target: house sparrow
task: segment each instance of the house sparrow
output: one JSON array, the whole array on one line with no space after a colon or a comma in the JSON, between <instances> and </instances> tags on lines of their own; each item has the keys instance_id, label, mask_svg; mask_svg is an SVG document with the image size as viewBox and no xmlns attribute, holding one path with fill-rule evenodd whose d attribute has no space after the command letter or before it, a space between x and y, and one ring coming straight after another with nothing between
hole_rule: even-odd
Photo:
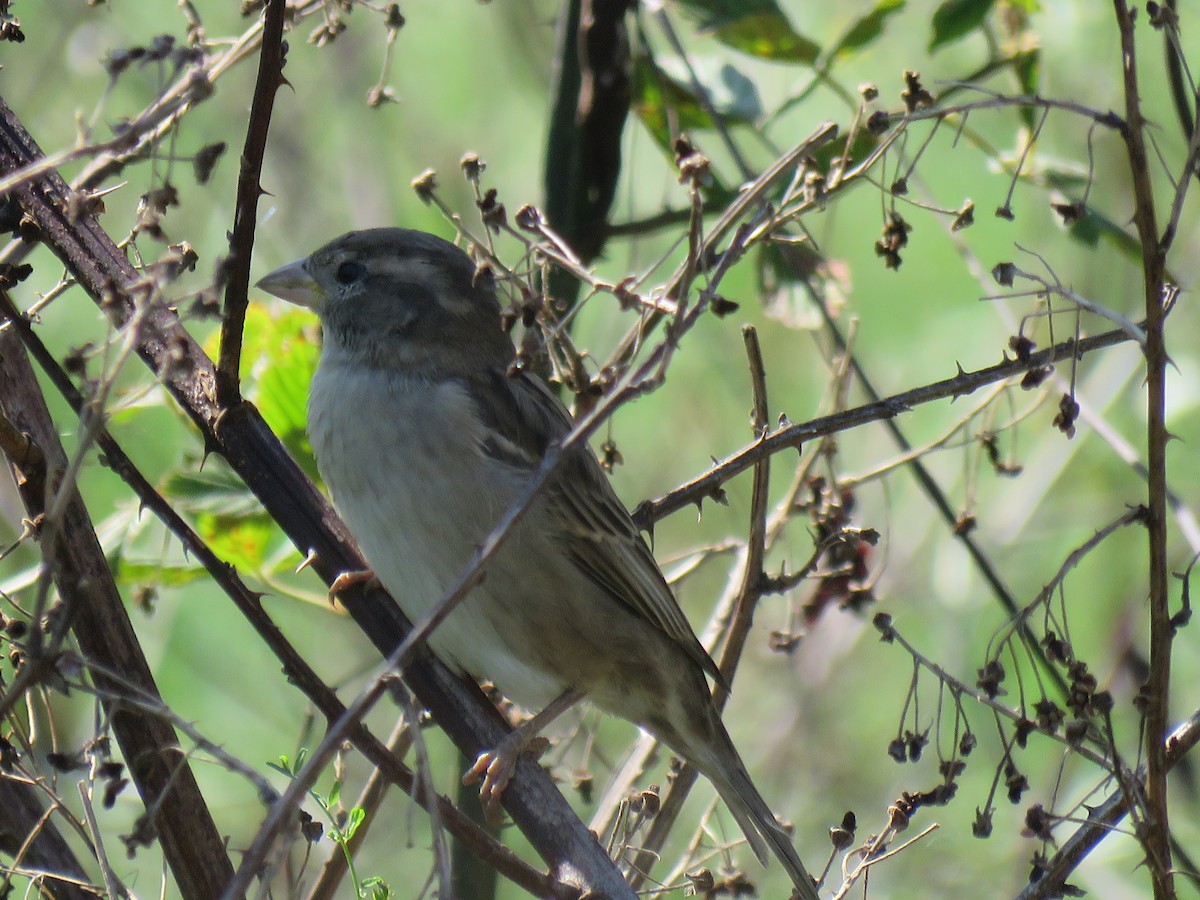
<instances>
[{"instance_id":1,"label":"house sparrow","mask_svg":"<svg viewBox=\"0 0 1200 900\"><path fill-rule=\"evenodd\" d=\"M352 232L260 280L259 288L318 313L325 337L309 400L308 429L320 472L374 574L414 622L429 611L518 495L549 447L572 430L570 414L539 378L511 368L516 352L501 323L501 307L493 290L476 279L476 267L462 249L425 232L393 228ZM772 849L805 900L818 900L812 881L787 836L754 786L713 704L705 675L724 683L719 670L697 638L640 534L589 449L569 453L485 572L483 580L429 637L431 648L451 669L493 682L521 707L544 710L533 718L537 727L581 697L650 731L712 781L762 864ZM471 775L486 775L481 793L493 807L529 734L523 726L511 744L479 760Z\"/></svg>"}]
</instances>

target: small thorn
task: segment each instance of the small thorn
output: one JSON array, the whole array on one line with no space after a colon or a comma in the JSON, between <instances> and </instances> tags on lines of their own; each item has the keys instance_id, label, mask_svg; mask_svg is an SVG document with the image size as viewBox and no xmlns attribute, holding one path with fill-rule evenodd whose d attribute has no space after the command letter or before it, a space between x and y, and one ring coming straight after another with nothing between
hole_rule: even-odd
<instances>
[{"instance_id":1,"label":"small thorn","mask_svg":"<svg viewBox=\"0 0 1200 900\"><path fill-rule=\"evenodd\" d=\"M300 573L314 563L318 557L317 551L314 549L310 549L304 559L295 570L296 575Z\"/></svg>"}]
</instances>

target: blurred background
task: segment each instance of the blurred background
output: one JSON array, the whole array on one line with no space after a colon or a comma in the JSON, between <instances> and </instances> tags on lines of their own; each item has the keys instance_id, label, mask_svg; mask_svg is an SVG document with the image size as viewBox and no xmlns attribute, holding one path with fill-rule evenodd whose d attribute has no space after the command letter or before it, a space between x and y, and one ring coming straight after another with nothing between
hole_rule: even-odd
<instances>
[{"instance_id":1,"label":"blurred background","mask_svg":"<svg viewBox=\"0 0 1200 900\"><path fill-rule=\"evenodd\" d=\"M1020 327L1041 346L1074 333L1074 314L1020 321L1044 306L995 283L989 270L1006 260L1137 321L1143 306L1140 262L1121 233L1132 235L1129 169L1119 137L1072 111L1030 112L1000 103L941 122L916 122L885 159L802 223L822 258L829 307L880 394L888 395L997 363ZM481 235L474 194L458 163L470 151L487 163L482 180L510 210L545 203L543 184L558 46L559 3L525 0L477 4L408 0L389 51L384 4L329 2L293 26L264 167L253 269L256 278L351 228L397 224L454 237L455 227L409 185L426 168L438 172L439 198ZM831 850L826 830L854 810L861 840L884 827L894 798L941 783L936 750L954 742L949 693L923 672L915 705L905 703L914 663L900 648L880 643L870 618L881 609L920 651L972 687L1007 616L908 471L883 425L842 432L814 470L853 494L852 524L881 533L869 563L872 604L860 611L831 606L804 620L815 580L762 600L725 719L761 791L795 827L800 854L817 870ZM822 52L807 62L739 52L703 23L719 4L681 3L662 7L751 170L757 173L828 120L848 131L867 83L879 87L876 108L898 110L907 70L947 106L1033 91L1099 111L1123 109L1119 39L1109 5L1086 2L989 2L949 40L934 15L950 3L780 1L787 22ZM1056 371L1032 391L1013 386L917 407L896 419L1019 602L1030 603L1075 548L1146 495L1145 481L1123 452L1145 459L1143 356L1128 342ZM319 721L231 604L90 453L79 476L165 700L208 737L282 786L284 777L267 766L319 741ZM762 338L771 418L798 422L866 399L858 383L831 397L837 355L807 293L796 284L763 285L763 264L748 258L720 286L738 311L705 319L685 340L661 389L621 408L596 442L614 441L622 458L612 477L628 506L664 494L750 442L751 391L740 326L753 323ZM266 598L269 611L327 681L349 698L378 668L378 655L310 573L292 574L302 560L217 457L204 460L201 440L135 359L113 374L109 326L83 292L68 289L38 312L38 331L61 357L90 342L92 372L115 375L111 428L137 463ZM161 93L175 75L170 61L137 61L111 78L113 56L171 34L184 46L188 22L175 0L12 2L25 42L0 44L0 93L47 153L105 139ZM979 741L949 805L920 811L900 841L936 823L920 842L872 870L864 896L1012 896L1027 882L1032 854L1055 849L1022 832L1028 806L1067 811L1104 781L1100 771L1039 734L1013 756L1032 787L1015 806L1007 802L1001 740L993 713L964 696L964 710ZM169 241L189 241L200 262L174 285L182 308L210 284L226 243L257 60L253 53L220 75L214 95L189 113L152 161L129 168L110 186L101 223L119 240L136 220L139 197L169 179L179 196L160 223ZM1061 594L1074 649L1115 699L1118 744L1130 763L1139 759L1136 696L1146 644L1146 532L1126 527L1070 572ZM635 224L689 203L669 151L646 126L655 100L640 86L623 136L610 239L591 267L608 283L647 272L647 289L666 280L685 221L657 230ZM1189 512L1200 499L1197 420L1196 203L1186 202L1168 267L1182 293L1169 321L1169 479L1181 511L1170 527L1172 571L1182 572L1199 547ZM243 365L249 395L311 473L303 432L303 397L319 339L314 320L254 292ZM677 592L698 630L726 585L734 555L710 549L746 539L749 474L727 483L728 504L688 508L655 525L654 551L669 573L705 555ZM374 816L356 871L385 879L396 897L431 896L428 817L395 791ZM546 759L585 821L636 729L587 711ZM1142 96L1159 163L1153 174L1163 218L1187 148L1166 85L1162 35L1139 20ZM250 842L265 812L250 783L197 754L194 768L233 850ZM1148 897L1150 884L1134 839L1106 839L1071 879L1095 897ZM76 747L94 731L94 707L86 696L47 695L28 709L57 747ZM632 324L608 295L584 303L571 334L592 360L604 360ZM257 19L234 0L192 0L211 55L222 52ZM689 77L651 5L631 13L631 44L681 84ZM1196 630L1182 629L1175 643L1173 720L1200 707ZM875 249L897 177L909 180L900 211L912 227L899 269L887 269ZM136 895L158 895L163 864L155 846L127 860L118 843L109 861ZM1187 765L1172 782L1173 832L1183 848L1200 843L1193 770ZM813 555L813 531L801 514L770 552L767 572L795 571ZM0 562L0 588L19 599L37 575L38 547L26 540ZM695 126L688 133L729 191L743 181L718 129ZM453 795L463 762L435 727L423 730L438 788ZM62 266L40 249L14 298L26 309L54 287ZM332 846L327 839L294 856L274 895L294 895ZM735 855L762 897L784 897L788 881L777 865L763 872L743 846ZM888 756L889 741L916 726L932 729L924 758L900 766ZM142 808L130 789L99 820L107 835L126 831ZM1072 379L1083 414L1071 439L1052 426L1060 397ZM218 141L229 144L206 184L193 177L189 156ZM350 753L339 776L347 805L370 771ZM18 540L23 510L4 480L5 544ZM797 466L795 453L773 459L772 497L781 497ZM1068 227L1050 204L1078 201L1087 189L1087 220ZM187 326L216 354L215 319L189 316ZM996 471L979 438L988 431L1017 477ZM47 392L69 450L77 421ZM997 807L990 838L972 836L978 808ZM952 233L950 214L973 200L974 226ZM713 794L701 783L687 807L695 823ZM772 632L796 633L804 631L790 653L773 649ZM683 825L663 855L675 861L692 830ZM388 734L395 708L373 713L376 733ZM1182 29L1183 56L1196 59L1195 29ZM591 799L572 785L585 768L595 781ZM719 810L712 825L732 839L737 827ZM87 164L86 154L61 165L68 181ZM143 233L135 245L152 259L162 248ZM535 859L514 828L503 839ZM979 77L991 60L1024 58ZM1112 326L1085 315L1084 334ZM515 243L498 240L497 256L516 255ZM498 897L523 895L502 881Z\"/></svg>"}]
</instances>

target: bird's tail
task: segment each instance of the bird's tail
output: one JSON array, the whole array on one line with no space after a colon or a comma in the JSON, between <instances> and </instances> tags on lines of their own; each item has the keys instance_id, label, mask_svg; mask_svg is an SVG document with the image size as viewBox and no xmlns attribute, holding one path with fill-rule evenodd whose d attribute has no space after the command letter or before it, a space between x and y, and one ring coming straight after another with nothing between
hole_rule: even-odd
<instances>
[{"instance_id":1,"label":"bird's tail","mask_svg":"<svg viewBox=\"0 0 1200 900\"><path fill-rule=\"evenodd\" d=\"M819 900L814 881L808 872L793 845L791 838L778 822L766 802L758 792L730 740L727 746L733 757L715 766L702 768L735 819L759 861L765 866L769 859L769 853L774 855L785 868L796 889L794 896L806 900Z\"/></svg>"}]
</instances>

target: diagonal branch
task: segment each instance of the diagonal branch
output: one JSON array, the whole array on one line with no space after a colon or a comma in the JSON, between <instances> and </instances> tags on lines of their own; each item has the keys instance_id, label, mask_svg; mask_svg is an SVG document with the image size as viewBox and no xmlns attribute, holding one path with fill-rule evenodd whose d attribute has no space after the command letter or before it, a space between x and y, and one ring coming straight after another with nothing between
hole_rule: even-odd
<instances>
[{"instance_id":1,"label":"diagonal branch","mask_svg":"<svg viewBox=\"0 0 1200 900\"><path fill-rule=\"evenodd\" d=\"M213 898L234 874L224 844L168 721L108 702L112 726L130 772L161 841L163 852L184 898ZM120 672L146 694L158 697L157 689L81 496L73 486L61 515L43 533L43 552L56 586L69 611L73 631L85 657ZM57 475L66 469L67 458L28 359L13 329L0 332L0 401L5 417L31 436L46 458L46 484L55 490ZM39 479L23 480L21 496L31 519L43 513L47 495ZM54 668L53 658L31 659L25 663L34 672L40 667ZM96 683L104 688L106 680L97 674Z\"/></svg>"}]
</instances>

